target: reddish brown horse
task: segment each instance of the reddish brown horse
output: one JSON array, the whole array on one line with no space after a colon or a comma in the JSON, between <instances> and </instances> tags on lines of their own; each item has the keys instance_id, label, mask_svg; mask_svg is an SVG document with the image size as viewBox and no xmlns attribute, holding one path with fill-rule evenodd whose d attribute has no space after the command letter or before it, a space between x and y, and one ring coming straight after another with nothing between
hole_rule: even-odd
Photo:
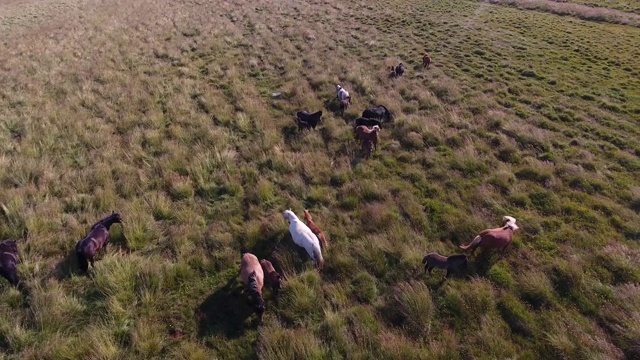
<instances>
[{"instance_id":1,"label":"reddish brown horse","mask_svg":"<svg viewBox=\"0 0 640 360\"><path fill-rule=\"evenodd\" d=\"M466 251L470 250L474 252L476 248L499 249L503 252L508 246L512 242L513 232L518 229L515 218L510 216L504 216L503 219L504 225L500 228L488 229L484 230L477 236L474 239L470 244L458 246L462 249Z\"/></svg>"},{"instance_id":2,"label":"reddish brown horse","mask_svg":"<svg viewBox=\"0 0 640 360\"><path fill-rule=\"evenodd\" d=\"M312 232L316 235L320 242L323 251L327 249L328 244L324 234L323 233L320 228L316 225L311 216L308 210L304 209L304 214L307 226L311 229Z\"/></svg>"},{"instance_id":3,"label":"reddish brown horse","mask_svg":"<svg viewBox=\"0 0 640 360\"><path fill-rule=\"evenodd\" d=\"M80 269L84 272L88 271L89 262L93 268L94 266L94 259L96 254L99 249L104 248L106 252L109 239L109 232L110 226L114 223L122 223L122 219L120 213L112 212L113 213L95 223L87 235L77 243L75 251Z\"/></svg>"},{"instance_id":4,"label":"reddish brown horse","mask_svg":"<svg viewBox=\"0 0 640 360\"><path fill-rule=\"evenodd\" d=\"M362 125L355 127L355 140L359 140L363 143L367 141L371 141L375 150L377 150L377 146L380 129L380 127L376 125L369 129L367 126Z\"/></svg>"},{"instance_id":5,"label":"reddish brown horse","mask_svg":"<svg viewBox=\"0 0 640 360\"><path fill-rule=\"evenodd\" d=\"M250 253L244 253L241 262L241 277L244 284L249 295L249 302L254 309L257 315L259 324L261 324L266 307L265 302L262 296L262 290L264 283L264 273L261 265L256 256Z\"/></svg>"},{"instance_id":6,"label":"reddish brown horse","mask_svg":"<svg viewBox=\"0 0 640 360\"><path fill-rule=\"evenodd\" d=\"M0 243L0 275L6 279L14 286L18 286L20 280L17 275L18 251L16 241L12 240L5 240Z\"/></svg>"},{"instance_id":7,"label":"reddish brown horse","mask_svg":"<svg viewBox=\"0 0 640 360\"><path fill-rule=\"evenodd\" d=\"M428 68L429 66L432 62L432 60L428 53L425 53L422 60L423 68Z\"/></svg>"},{"instance_id":8,"label":"reddish brown horse","mask_svg":"<svg viewBox=\"0 0 640 360\"><path fill-rule=\"evenodd\" d=\"M265 280L269 285L276 296L281 288L282 284L282 279L281 275L277 272L270 261L264 259L259 261L264 273Z\"/></svg>"}]
</instances>

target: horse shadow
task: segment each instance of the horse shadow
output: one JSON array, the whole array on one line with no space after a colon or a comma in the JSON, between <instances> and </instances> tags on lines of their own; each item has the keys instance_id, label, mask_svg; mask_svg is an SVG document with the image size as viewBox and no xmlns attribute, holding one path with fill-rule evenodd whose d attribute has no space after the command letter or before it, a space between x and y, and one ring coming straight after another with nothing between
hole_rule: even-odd
<instances>
[{"instance_id":1,"label":"horse shadow","mask_svg":"<svg viewBox=\"0 0 640 360\"><path fill-rule=\"evenodd\" d=\"M334 116L338 117L342 116L340 108L340 104L336 98L325 98L323 102L325 108L327 109L334 114Z\"/></svg>"},{"instance_id":2,"label":"horse shadow","mask_svg":"<svg viewBox=\"0 0 640 360\"><path fill-rule=\"evenodd\" d=\"M54 272L55 272L55 277L58 281L62 281L71 278L75 274L80 273L75 253L75 251L68 251L66 256L62 260L56 264Z\"/></svg>"},{"instance_id":3,"label":"horse shadow","mask_svg":"<svg viewBox=\"0 0 640 360\"><path fill-rule=\"evenodd\" d=\"M244 289L238 280L236 275L227 281L227 283L205 299L198 307L195 311L196 318L198 322L198 337L202 338L214 335L222 334L230 339L236 339L244 336L247 326L257 326L257 317L249 324L247 320L253 315L254 311L244 293Z\"/></svg>"},{"instance_id":4,"label":"horse shadow","mask_svg":"<svg viewBox=\"0 0 640 360\"><path fill-rule=\"evenodd\" d=\"M482 249L479 254L476 255L472 264L471 263L466 272L474 271L478 276L485 277L486 275L493 265L495 263L493 254L489 251Z\"/></svg>"}]
</instances>

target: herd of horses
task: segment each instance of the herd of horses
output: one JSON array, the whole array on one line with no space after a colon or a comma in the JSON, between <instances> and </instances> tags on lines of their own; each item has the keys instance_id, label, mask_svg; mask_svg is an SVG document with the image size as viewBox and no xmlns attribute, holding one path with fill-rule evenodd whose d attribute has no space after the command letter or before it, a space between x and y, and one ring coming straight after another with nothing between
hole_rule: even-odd
<instances>
[{"instance_id":1,"label":"herd of horses","mask_svg":"<svg viewBox=\"0 0 640 360\"><path fill-rule=\"evenodd\" d=\"M242 254L240 273L249 302L255 312L260 324L266 308L266 304L262 292L265 283L271 287L272 292L276 297L282 286L283 278L275 269L272 263L266 259L259 260L254 254L246 252ZM324 233L314 221L309 211L304 209L305 222L301 221L292 210L288 209L281 214L289 224L289 232L294 243L306 251L318 271L322 270L325 264L323 253L328 247L328 242ZM95 258L98 250L106 251L109 241L109 230L114 223L123 223L123 217L118 213L113 211L92 225L87 235L78 241L75 248L75 255L79 270L84 273L88 272L90 264L95 271ZM355 119L354 132L355 139L359 140L365 157L370 157L372 149L377 150L378 139L383 123L393 121L393 115L384 105L364 109L361 117ZM503 216L503 227L483 230L467 245L459 246L464 252L473 252L478 248L499 249L503 252L511 244L514 231L518 229L515 217ZM21 287L17 269L19 255L17 243L13 240L5 240L0 243L0 273L12 286ZM454 271L466 266L468 261L466 254L455 254L447 257L436 253L428 253L422 260L425 272L431 273L434 268L446 269L445 280ZM300 131L306 129L315 129L322 117L322 110L312 113L301 111L296 114L296 122ZM337 97L342 113L351 103L351 98L347 90L337 84ZM392 70L396 76L402 76L406 70L401 63ZM431 62L429 55L423 56L423 66L428 67Z\"/></svg>"}]
</instances>

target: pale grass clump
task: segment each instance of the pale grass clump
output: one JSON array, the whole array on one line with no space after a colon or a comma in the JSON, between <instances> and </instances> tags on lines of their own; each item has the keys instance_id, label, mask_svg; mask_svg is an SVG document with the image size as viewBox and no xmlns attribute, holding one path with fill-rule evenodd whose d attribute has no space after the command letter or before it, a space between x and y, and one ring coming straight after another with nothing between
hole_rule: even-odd
<instances>
[{"instance_id":1,"label":"pale grass clump","mask_svg":"<svg viewBox=\"0 0 640 360\"><path fill-rule=\"evenodd\" d=\"M46 333L51 333L61 331L75 331L86 323L86 312L88 308L84 302L74 294L68 293L64 287L58 282L54 280L50 280L45 283L37 286L32 289L31 301L30 301L35 323L37 324L37 328Z\"/></svg>"},{"instance_id":2,"label":"pale grass clump","mask_svg":"<svg viewBox=\"0 0 640 360\"><path fill-rule=\"evenodd\" d=\"M546 11L560 15L571 15L585 20L602 21L640 27L640 15L609 8L601 7L595 7L568 2L553 2L538 0L486 0L491 3L503 4L525 9Z\"/></svg>"},{"instance_id":3,"label":"pale grass clump","mask_svg":"<svg viewBox=\"0 0 640 360\"><path fill-rule=\"evenodd\" d=\"M314 320L318 318L324 302L321 294L322 288L319 275L315 270L309 270L297 276L288 278L286 284L281 291L278 310L282 318L289 323L296 324L302 324Z\"/></svg>"},{"instance_id":4,"label":"pale grass clump","mask_svg":"<svg viewBox=\"0 0 640 360\"><path fill-rule=\"evenodd\" d=\"M436 310L428 287L420 282L404 282L395 286L387 302L390 311L394 313L392 316L396 318L395 322L400 326L406 330L409 335L418 338L422 338L429 335L431 328L431 324Z\"/></svg>"},{"instance_id":5,"label":"pale grass clump","mask_svg":"<svg viewBox=\"0 0 640 360\"><path fill-rule=\"evenodd\" d=\"M132 341L132 346L138 356L146 358L151 358L160 354L164 347L165 341L164 330L158 323L143 319L138 319L133 327L131 339Z\"/></svg>"},{"instance_id":6,"label":"pale grass clump","mask_svg":"<svg viewBox=\"0 0 640 360\"><path fill-rule=\"evenodd\" d=\"M497 358L510 358L518 355L518 348L505 339L509 338L511 331L504 321L493 315L484 315L480 318L479 325L479 330L474 332L474 334L467 339L467 349L478 356L484 356L486 355Z\"/></svg>"},{"instance_id":7,"label":"pale grass clump","mask_svg":"<svg viewBox=\"0 0 640 360\"><path fill-rule=\"evenodd\" d=\"M327 357L328 350L314 335L311 331L303 328L295 329L287 329L276 325L261 331L258 346L260 355L260 359L269 360L302 358L307 359L323 359Z\"/></svg>"},{"instance_id":8,"label":"pale grass clump","mask_svg":"<svg viewBox=\"0 0 640 360\"><path fill-rule=\"evenodd\" d=\"M599 357L606 358L622 358L623 355L620 349L607 341L603 341L603 331L588 320L583 318L579 315L566 312L550 312L545 314L554 320L545 324L545 349L555 356L569 358Z\"/></svg>"}]
</instances>

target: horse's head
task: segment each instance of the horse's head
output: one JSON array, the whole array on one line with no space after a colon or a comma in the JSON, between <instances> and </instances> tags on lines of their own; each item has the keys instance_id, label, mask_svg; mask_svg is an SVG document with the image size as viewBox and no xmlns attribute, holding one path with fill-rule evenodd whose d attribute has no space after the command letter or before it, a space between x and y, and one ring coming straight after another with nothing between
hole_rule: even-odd
<instances>
[{"instance_id":1,"label":"horse's head","mask_svg":"<svg viewBox=\"0 0 640 360\"><path fill-rule=\"evenodd\" d=\"M11 251L15 253L19 252L18 251L17 248L17 244L15 240L5 240L1 242L0 243L0 247L4 249L6 251Z\"/></svg>"},{"instance_id":2,"label":"horse's head","mask_svg":"<svg viewBox=\"0 0 640 360\"><path fill-rule=\"evenodd\" d=\"M516 223L516 219L514 217L510 216L505 216L503 217L504 227L508 227L515 231L516 230L519 228L515 223Z\"/></svg>"},{"instance_id":3,"label":"horse's head","mask_svg":"<svg viewBox=\"0 0 640 360\"><path fill-rule=\"evenodd\" d=\"M299 219L291 209L290 209L283 211L283 216L286 220L290 222Z\"/></svg>"},{"instance_id":4,"label":"horse's head","mask_svg":"<svg viewBox=\"0 0 640 360\"><path fill-rule=\"evenodd\" d=\"M111 218L113 223L122 223L123 221L122 216L118 213L114 211L112 211Z\"/></svg>"},{"instance_id":5,"label":"horse's head","mask_svg":"<svg viewBox=\"0 0 640 360\"><path fill-rule=\"evenodd\" d=\"M375 132L379 133L381 130L381 129L378 125L374 125L372 128L372 131Z\"/></svg>"}]
</instances>

